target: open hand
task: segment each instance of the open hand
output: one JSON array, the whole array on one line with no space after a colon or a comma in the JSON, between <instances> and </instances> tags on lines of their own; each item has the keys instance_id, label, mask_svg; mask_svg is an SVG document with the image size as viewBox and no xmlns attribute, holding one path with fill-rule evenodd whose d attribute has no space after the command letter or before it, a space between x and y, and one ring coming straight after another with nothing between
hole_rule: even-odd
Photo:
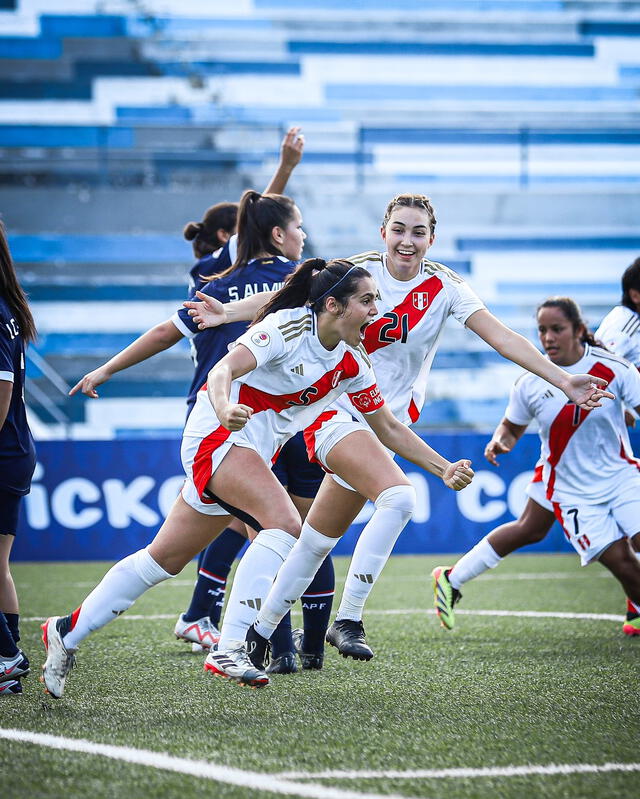
<instances>
[{"instance_id":1,"label":"open hand","mask_svg":"<svg viewBox=\"0 0 640 799\"><path fill-rule=\"evenodd\" d=\"M471 468L471 460L463 459L449 465L445 470L442 476L442 480L447 487L457 491L461 490L470 484L474 476L474 472Z\"/></svg>"},{"instance_id":2,"label":"open hand","mask_svg":"<svg viewBox=\"0 0 640 799\"><path fill-rule=\"evenodd\" d=\"M580 374L576 375L571 375L564 393L577 405L586 410L590 410L601 406L601 399L615 399L615 395L605 390L608 383L604 379L586 374Z\"/></svg>"},{"instance_id":3,"label":"open hand","mask_svg":"<svg viewBox=\"0 0 640 799\"><path fill-rule=\"evenodd\" d=\"M187 308L189 314L197 324L200 330L214 327L227 323L226 311L222 302L197 290L195 294L200 300L199 302L192 300L183 302L183 306Z\"/></svg>"}]
</instances>

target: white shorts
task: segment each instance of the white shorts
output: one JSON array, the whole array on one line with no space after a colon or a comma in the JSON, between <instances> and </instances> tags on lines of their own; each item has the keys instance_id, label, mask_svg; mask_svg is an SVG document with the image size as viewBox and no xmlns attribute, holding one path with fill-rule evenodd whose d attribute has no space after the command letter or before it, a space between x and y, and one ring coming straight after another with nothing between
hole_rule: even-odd
<instances>
[{"instance_id":1,"label":"white shorts","mask_svg":"<svg viewBox=\"0 0 640 799\"><path fill-rule=\"evenodd\" d=\"M350 484L333 472L327 465L327 457L334 446L347 436L358 431L365 431L370 434L374 435L370 427L365 423L356 420L348 413L344 411L331 409L322 413L311 426L305 429L304 436L309 460L318 462L337 484L351 491L357 491ZM395 453L390 453L393 458Z\"/></svg>"},{"instance_id":2,"label":"white shorts","mask_svg":"<svg viewBox=\"0 0 640 799\"><path fill-rule=\"evenodd\" d=\"M567 539L580 555L582 565L586 565L595 559L614 542L624 537L630 538L640 531L640 482L634 475L634 480L627 480L621 486L616 496L609 501L595 504L564 502L553 502L554 511L563 528Z\"/></svg>"},{"instance_id":3,"label":"white shorts","mask_svg":"<svg viewBox=\"0 0 640 799\"><path fill-rule=\"evenodd\" d=\"M531 481L527 486L526 491L527 496L543 508L553 514L554 510L552 502L546 498L546 488L542 480L542 468L538 465L534 471L534 475Z\"/></svg>"},{"instance_id":4,"label":"white shorts","mask_svg":"<svg viewBox=\"0 0 640 799\"><path fill-rule=\"evenodd\" d=\"M212 500L207 499L203 493L207 483L230 449L234 444L227 441L222 442L217 446L207 438L195 437L183 437L181 448L181 458L186 477L181 494L185 502L195 510L205 515L217 516L222 515L229 515L228 511Z\"/></svg>"}]
</instances>

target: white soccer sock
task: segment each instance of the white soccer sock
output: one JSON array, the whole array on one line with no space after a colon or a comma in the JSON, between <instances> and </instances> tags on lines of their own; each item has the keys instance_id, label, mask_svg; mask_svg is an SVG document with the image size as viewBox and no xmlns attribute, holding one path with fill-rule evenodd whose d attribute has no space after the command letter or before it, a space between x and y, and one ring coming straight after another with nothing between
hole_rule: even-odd
<instances>
[{"instance_id":1,"label":"white soccer sock","mask_svg":"<svg viewBox=\"0 0 640 799\"><path fill-rule=\"evenodd\" d=\"M93 631L104 626L130 607L138 597L153 586L173 576L164 570L153 558L146 548L126 557L114 565L81 604L72 630L64 636L63 643L67 649L75 650L81 641Z\"/></svg>"},{"instance_id":2,"label":"white soccer sock","mask_svg":"<svg viewBox=\"0 0 640 799\"><path fill-rule=\"evenodd\" d=\"M335 620L347 619L357 621L362 619L364 604L387 561L399 536L411 517L416 503L415 489L410 485L399 485L383 490L375 501L376 510L360 535L349 568L341 602Z\"/></svg>"},{"instance_id":3,"label":"white soccer sock","mask_svg":"<svg viewBox=\"0 0 640 799\"><path fill-rule=\"evenodd\" d=\"M272 585L278 571L296 543L295 537L281 529L265 529L259 533L244 554L236 571L228 600L218 645L219 650L231 649L240 642L244 642L248 628L254 621Z\"/></svg>"},{"instance_id":4,"label":"white soccer sock","mask_svg":"<svg viewBox=\"0 0 640 799\"><path fill-rule=\"evenodd\" d=\"M486 535L481 541L459 559L448 576L450 584L455 588L459 590L462 585L468 581L476 577L488 569L495 568L502 559L495 551L489 541Z\"/></svg>"},{"instance_id":5,"label":"white soccer sock","mask_svg":"<svg viewBox=\"0 0 640 799\"><path fill-rule=\"evenodd\" d=\"M301 597L325 559L338 542L340 538L331 538L318 532L305 521L299 538L282 566L272 587L262 606L254 625L258 633L269 639L280 621L295 602Z\"/></svg>"}]
</instances>

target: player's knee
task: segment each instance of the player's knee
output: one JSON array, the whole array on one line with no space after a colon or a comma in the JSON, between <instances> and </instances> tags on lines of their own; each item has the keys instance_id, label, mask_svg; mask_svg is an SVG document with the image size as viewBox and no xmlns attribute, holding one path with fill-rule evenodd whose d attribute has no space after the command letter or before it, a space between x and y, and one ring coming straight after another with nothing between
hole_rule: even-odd
<instances>
[{"instance_id":1,"label":"player's knee","mask_svg":"<svg viewBox=\"0 0 640 799\"><path fill-rule=\"evenodd\" d=\"M414 487L410 484L400 484L386 489L379 494L374 503L377 509L390 509L395 510L405 515L411 516L415 508L416 502L416 493Z\"/></svg>"}]
</instances>

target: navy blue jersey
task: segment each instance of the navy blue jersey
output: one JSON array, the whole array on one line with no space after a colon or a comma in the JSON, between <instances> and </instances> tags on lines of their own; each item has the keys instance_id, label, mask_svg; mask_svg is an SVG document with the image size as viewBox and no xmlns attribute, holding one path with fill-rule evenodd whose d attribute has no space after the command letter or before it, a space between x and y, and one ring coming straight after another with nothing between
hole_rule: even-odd
<instances>
[{"instance_id":1,"label":"navy blue jersey","mask_svg":"<svg viewBox=\"0 0 640 799\"><path fill-rule=\"evenodd\" d=\"M6 419L0 431L0 489L11 493L23 495L29 492L31 479L35 466L35 449L31 433L27 422L25 405L23 397L25 373L24 364L24 344L14 315L4 298L0 296L0 380L12 382L12 396Z\"/></svg>"},{"instance_id":2,"label":"navy blue jersey","mask_svg":"<svg viewBox=\"0 0 640 799\"><path fill-rule=\"evenodd\" d=\"M191 339L195 370L195 374L188 394L187 403L189 413L194 404L198 390L205 384L209 370L228 352L229 344L236 340L248 327L248 322L234 322L200 332L186 309L182 308L173 315L171 320L182 334ZM296 266L296 262L289 261L280 255L251 260L247 265L222 278L212 281L200 290L224 303L239 300L263 291L275 291L282 287L284 280Z\"/></svg>"},{"instance_id":3,"label":"navy blue jersey","mask_svg":"<svg viewBox=\"0 0 640 799\"><path fill-rule=\"evenodd\" d=\"M203 277L218 274L231 266L232 262L230 245L229 242L214 253L207 255L197 261L191 269L189 273L188 296L190 300L194 296L195 292L200 290L208 281L202 279Z\"/></svg>"}]
</instances>

